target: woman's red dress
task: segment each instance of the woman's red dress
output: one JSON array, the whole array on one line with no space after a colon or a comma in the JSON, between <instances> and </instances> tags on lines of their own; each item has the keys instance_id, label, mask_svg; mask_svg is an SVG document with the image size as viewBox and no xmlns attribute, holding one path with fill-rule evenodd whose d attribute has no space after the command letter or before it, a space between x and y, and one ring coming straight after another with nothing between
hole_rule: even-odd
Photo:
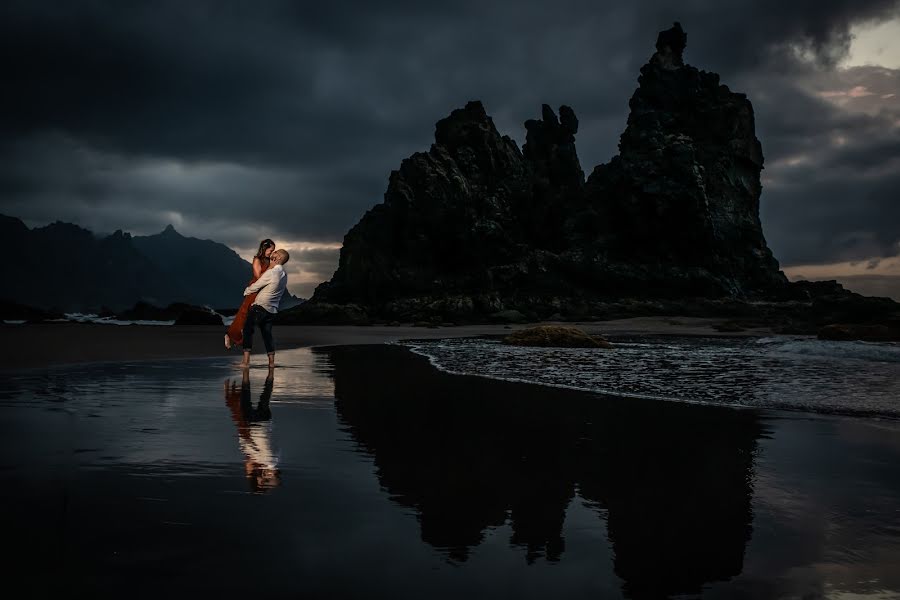
<instances>
[{"instance_id":1,"label":"woman's red dress","mask_svg":"<svg viewBox=\"0 0 900 600\"><path fill-rule=\"evenodd\" d=\"M233 345L241 345L243 341L243 328L245 323L251 306L257 297L257 293L253 293L245 297L232 323L228 328L227 333ZM266 261L261 263L260 277L268 268L270 263ZM247 285L251 285L258 280L258 277L253 277Z\"/></svg>"}]
</instances>

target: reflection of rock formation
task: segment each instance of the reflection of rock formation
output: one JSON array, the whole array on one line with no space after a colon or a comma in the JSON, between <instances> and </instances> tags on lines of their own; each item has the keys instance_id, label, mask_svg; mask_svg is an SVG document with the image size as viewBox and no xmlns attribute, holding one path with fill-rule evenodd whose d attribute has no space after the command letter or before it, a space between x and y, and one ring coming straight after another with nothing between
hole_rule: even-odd
<instances>
[{"instance_id":1,"label":"reflection of rock formation","mask_svg":"<svg viewBox=\"0 0 900 600\"><path fill-rule=\"evenodd\" d=\"M617 412L600 407L590 415L592 425L579 454L578 488L583 497L608 509L608 534L615 552L615 571L625 582L624 587L630 597L662 597L675 593L699 593L704 582L728 579L742 572L745 544L751 533L751 485L753 454L761 426L752 414L736 410L679 405L661 402L647 404L629 402L638 406Z\"/></svg>"},{"instance_id":2,"label":"reflection of rock formation","mask_svg":"<svg viewBox=\"0 0 900 600\"><path fill-rule=\"evenodd\" d=\"M269 407L274 381L274 370L270 367L258 405L254 408L252 403L249 370L243 370L242 381L240 389L233 383L225 382L225 392L226 404L238 429L239 445L245 457L245 473L251 489L254 493L265 493L280 485L280 473L277 467L277 458L272 441L271 411Z\"/></svg>"},{"instance_id":3,"label":"reflection of rock formation","mask_svg":"<svg viewBox=\"0 0 900 600\"><path fill-rule=\"evenodd\" d=\"M333 362L337 411L356 441L374 457L378 478L394 501L417 510L423 540L445 551L455 560L465 560L470 550L481 542L486 529L509 521L513 531L511 544L526 548L526 559L558 560L564 551L563 522L575 491L608 515L608 531L615 553L615 569L630 596L641 597L698 591L705 582L729 578L741 572L745 545L750 536L752 459L761 426L752 412L636 400L611 399L573 391L444 374L430 367L425 359L398 347L344 347L324 350Z\"/></svg>"}]
</instances>

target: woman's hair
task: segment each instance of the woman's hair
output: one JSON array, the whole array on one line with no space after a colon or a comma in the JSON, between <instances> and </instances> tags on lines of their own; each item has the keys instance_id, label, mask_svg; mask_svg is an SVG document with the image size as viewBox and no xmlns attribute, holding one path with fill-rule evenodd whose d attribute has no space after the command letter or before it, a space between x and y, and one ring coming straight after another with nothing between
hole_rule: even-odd
<instances>
[{"instance_id":1,"label":"woman's hair","mask_svg":"<svg viewBox=\"0 0 900 600\"><path fill-rule=\"evenodd\" d=\"M254 257L262 260L266 259L265 252L267 248L275 247L275 243L270 239L267 238L261 241L258 251Z\"/></svg>"}]
</instances>

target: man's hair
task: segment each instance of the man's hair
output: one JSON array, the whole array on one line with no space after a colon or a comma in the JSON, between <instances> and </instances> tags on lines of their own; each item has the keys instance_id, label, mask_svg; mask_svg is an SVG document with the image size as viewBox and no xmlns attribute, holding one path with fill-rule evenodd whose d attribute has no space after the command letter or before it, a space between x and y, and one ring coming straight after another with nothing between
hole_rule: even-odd
<instances>
[{"instance_id":1,"label":"man's hair","mask_svg":"<svg viewBox=\"0 0 900 600\"><path fill-rule=\"evenodd\" d=\"M282 259L280 264L285 264L289 261L290 257L289 253L283 249L279 249L272 253L272 255L279 255Z\"/></svg>"}]
</instances>

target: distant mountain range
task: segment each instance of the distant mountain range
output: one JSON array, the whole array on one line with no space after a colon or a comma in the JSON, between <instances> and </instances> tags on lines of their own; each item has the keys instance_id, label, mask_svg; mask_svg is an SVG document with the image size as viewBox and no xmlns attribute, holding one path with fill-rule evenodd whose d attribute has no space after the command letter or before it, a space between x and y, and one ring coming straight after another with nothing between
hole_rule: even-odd
<instances>
[{"instance_id":1,"label":"distant mountain range","mask_svg":"<svg viewBox=\"0 0 900 600\"><path fill-rule=\"evenodd\" d=\"M233 308L240 304L241 294L251 275L251 265L226 245L212 241L182 236L170 225L157 235L135 236L119 231L102 237L74 224L58 222L31 230L16 217L0 215L0 250L6 258L0 265L0 299L38 308L77 311L97 310L104 306L118 312L141 301L160 306L181 302L218 308ZM283 309L298 304L302 300L287 293L282 300Z\"/></svg>"}]
</instances>

